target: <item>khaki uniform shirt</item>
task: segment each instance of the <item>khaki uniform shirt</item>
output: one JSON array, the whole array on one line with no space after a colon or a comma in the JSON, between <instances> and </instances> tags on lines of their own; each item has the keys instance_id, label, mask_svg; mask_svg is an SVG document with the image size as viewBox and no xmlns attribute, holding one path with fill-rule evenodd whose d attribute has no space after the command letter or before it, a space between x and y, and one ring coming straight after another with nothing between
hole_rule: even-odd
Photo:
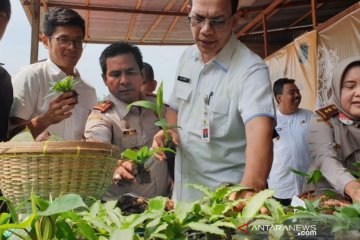
<instances>
[{"instance_id":1,"label":"khaki uniform shirt","mask_svg":"<svg viewBox=\"0 0 360 240\"><path fill-rule=\"evenodd\" d=\"M329 183L339 194L344 195L344 189L347 183L348 183L356 178L347 170L352 168L352 164L360 160L360 151L356 151L345 159L344 158L341 150L340 139L340 133L333 128L332 126L339 124L343 124L339 120L337 115L328 120L328 122L324 121L318 114L311 121L309 131L309 148L311 156L314 161L310 168L309 173L316 169L320 170L327 181L323 181L318 184L318 188L329 188Z\"/></svg>"},{"instance_id":2,"label":"khaki uniform shirt","mask_svg":"<svg viewBox=\"0 0 360 240\"><path fill-rule=\"evenodd\" d=\"M87 141L92 141L113 144L119 147L121 152L128 148L133 148L152 145L153 137L159 130L158 126L153 125L157 118L153 111L142 108L132 107L130 111L127 109L127 105L110 94L108 99L114 104L107 111L103 112L94 109L89 116L85 128L85 137ZM104 196L104 200L119 199L122 194L130 192L145 197L152 197L162 195L167 195L169 190L168 185L168 173L166 161L159 161L155 160L150 167L151 183L145 184L112 184L108 189ZM150 98L146 97L145 100L154 101L154 98Z\"/></svg>"}]
</instances>

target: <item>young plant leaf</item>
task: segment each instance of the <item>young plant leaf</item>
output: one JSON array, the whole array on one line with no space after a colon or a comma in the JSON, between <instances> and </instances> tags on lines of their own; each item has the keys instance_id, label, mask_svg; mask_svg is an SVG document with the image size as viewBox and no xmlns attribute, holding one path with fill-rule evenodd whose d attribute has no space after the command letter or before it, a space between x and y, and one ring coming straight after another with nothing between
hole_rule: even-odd
<instances>
[{"instance_id":1,"label":"young plant leaf","mask_svg":"<svg viewBox=\"0 0 360 240\"><path fill-rule=\"evenodd\" d=\"M40 216L49 216L60 213L73 210L74 209L81 207L87 207L80 196L76 194L65 194L51 202L48 208L44 211L39 211L38 214Z\"/></svg>"},{"instance_id":2,"label":"young plant leaf","mask_svg":"<svg viewBox=\"0 0 360 240\"><path fill-rule=\"evenodd\" d=\"M290 171L294 173L303 177L308 177L311 175L305 172L300 171L293 168L291 168Z\"/></svg>"},{"instance_id":3,"label":"young plant leaf","mask_svg":"<svg viewBox=\"0 0 360 240\"><path fill-rule=\"evenodd\" d=\"M259 211L260 209L264 204L265 200L272 196L275 192L274 190L266 189L264 190L263 190L252 197L245 206L242 212L242 217L248 220L252 219Z\"/></svg>"}]
</instances>

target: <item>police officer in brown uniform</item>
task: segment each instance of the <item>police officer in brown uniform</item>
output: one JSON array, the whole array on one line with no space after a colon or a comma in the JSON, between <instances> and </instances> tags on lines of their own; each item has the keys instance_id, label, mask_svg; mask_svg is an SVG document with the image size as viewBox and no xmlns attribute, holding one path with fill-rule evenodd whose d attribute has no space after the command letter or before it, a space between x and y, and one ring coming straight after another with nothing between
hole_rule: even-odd
<instances>
[{"instance_id":1,"label":"police officer in brown uniform","mask_svg":"<svg viewBox=\"0 0 360 240\"><path fill-rule=\"evenodd\" d=\"M102 53L100 57L100 63L102 70L102 76L105 84L108 88L110 92L108 99L94 107L88 118L85 129L85 137L87 141L93 141L113 144L118 146L121 152L128 148L139 148L143 146L151 146L153 137L160 129L153 124L157 119L156 115L150 110L142 108L132 107L130 111L127 108L128 104L138 100L146 100L155 101L155 97L143 95L141 88L143 81L143 64L141 52L137 47L125 42L116 42L107 47ZM118 166L114 172L114 176L118 181L109 187L103 198L105 200L120 199L121 195L125 193L133 193L139 196L146 197L152 197L161 195L165 196L169 193L168 175L166 162L157 161L153 161L149 167L150 171L151 182L146 184L137 184L132 173L132 164L124 159L118 160Z\"/></svg>"},{"instance_id":2,"label":"police officer in brown uniform","mask_svg":"<svg viewBox=\"0 0 360 240\"><path fill-rule=\"evenodd\" d=\"M360 57L343 60L337 67L334 72L331 86L333 95L332 100L334 104L325 107L316 111L317 115L310 124L309 135L309 148L314 161L310 169L310 172L316 168L320 170L328 183L340 194L349 196L355 202L360 202L360 182L348 171L355 170L354 163L360 161Z\"/></svg>"}]
</instances>

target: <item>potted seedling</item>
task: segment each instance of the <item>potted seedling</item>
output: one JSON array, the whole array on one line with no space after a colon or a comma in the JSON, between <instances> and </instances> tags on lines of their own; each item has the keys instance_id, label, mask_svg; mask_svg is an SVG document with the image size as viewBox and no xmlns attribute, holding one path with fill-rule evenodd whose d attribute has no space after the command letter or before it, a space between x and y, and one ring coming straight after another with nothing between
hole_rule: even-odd
<instances>
[{"instance_id":1,"label":"potted seedling","mask_svg":"<svg viewBox=\"0 0 360 240\"><path fill-rule=\"evenodd\" d=\"M153 110L159 119L154 124L159 127L163 130L165 137L164 144L165 148L168 148L174 150L165 152L168 166L169 172L173 180L174 178L174 165L176 150L176 146L173 141L171 136L169 133L169 129L179 128L175 125L169 125L164 116L163 90L163 83L161 83L159 88L158 88L156 97L156 101L155 103L150 101L142 100L131 103L128 107L129 110L132 106L137 106Z\"/></svg>"},{"instance_id":2,"label":"potted seedling","mask_svg":"<svg viewBox=\"0 0 360 240\"><path fill-rule=\"evenodd\" d=\"M156 153L162 151L174 151L168 148L162 148L152 149L146 146L142 146L139 150L133 149L127 149L121 154L121 158L124 159L130 160L133 164L133 172L132 172L135 178L137 183L141 184L150 183L151 179L150 178L150 174L149 167L152 161L154 161L153 159L149 159Z\"/></svg>"},{"instance_id":3,"label":"potted seedling","mask_svg":"<svg viewBox=\"0 0 360 240\"><path fill-rule=\"evenodd\" d=\"M321 192L322 194L319 193L318 184L323 176L320 170L316 169L311 173L302 172L295 169L291 169L292 172L306 178L306 184L309 185L314 184L314 191L308 191L302 194L300 198L305 201L306 206L312 208L308 201L314 202L315 207L319 207L324 209L323 213L332 213L334 207L343 207L349 205L350 203L344 199L340 198L337 193L331 190L327 189L322 189Z\"/></svg>"},{"instance_id":4,"label":"potted seedling","mask_svg":"<svg viewBox=\"0 0 360 240\"><path fill-rule=\"evenodd\" d=\"M73 94L73 96L76 100L74 104L76 104L78 101L77 97L79 95L75 89L74 91L74 86L80 82L81 81L75 80L74 76L69 75L60 81L51 83L51 87L50 90L52 93L59 93L72 92Z\"/></svg>"}]
</instances>

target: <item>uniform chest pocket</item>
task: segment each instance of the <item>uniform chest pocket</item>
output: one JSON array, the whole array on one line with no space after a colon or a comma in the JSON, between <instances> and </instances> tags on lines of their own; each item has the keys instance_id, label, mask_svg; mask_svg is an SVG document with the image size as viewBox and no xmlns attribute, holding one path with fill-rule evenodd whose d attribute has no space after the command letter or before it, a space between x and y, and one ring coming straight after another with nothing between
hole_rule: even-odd
<instances>
[{"instance_id":1,"label":"uniform chest pocket","mask_svg":"<svg viewBox=\"0 0 360 240\"><path fill-rule=\"evenodd\" d=\"M175 94L177 99L178 99L182 101L188 102L190 101L190 97L192 92L191 84L179 83L177 87L177 90Z\"/></svg>"},{"instance_id":2,"label":"uniform chest pocket","mask_svg":"<svg viewBox=\"0 0 360 240\"><path fill-rule=\"evenodd\" d=\"M211 119L210 120L211 125L210 128L211 136L218 137L222 137L226 134L226 130L228 126L229 111L230 105L230 101L228 98L212 96L210 100L209 108L210 114Z\"/></svg>"}]
</instances>

